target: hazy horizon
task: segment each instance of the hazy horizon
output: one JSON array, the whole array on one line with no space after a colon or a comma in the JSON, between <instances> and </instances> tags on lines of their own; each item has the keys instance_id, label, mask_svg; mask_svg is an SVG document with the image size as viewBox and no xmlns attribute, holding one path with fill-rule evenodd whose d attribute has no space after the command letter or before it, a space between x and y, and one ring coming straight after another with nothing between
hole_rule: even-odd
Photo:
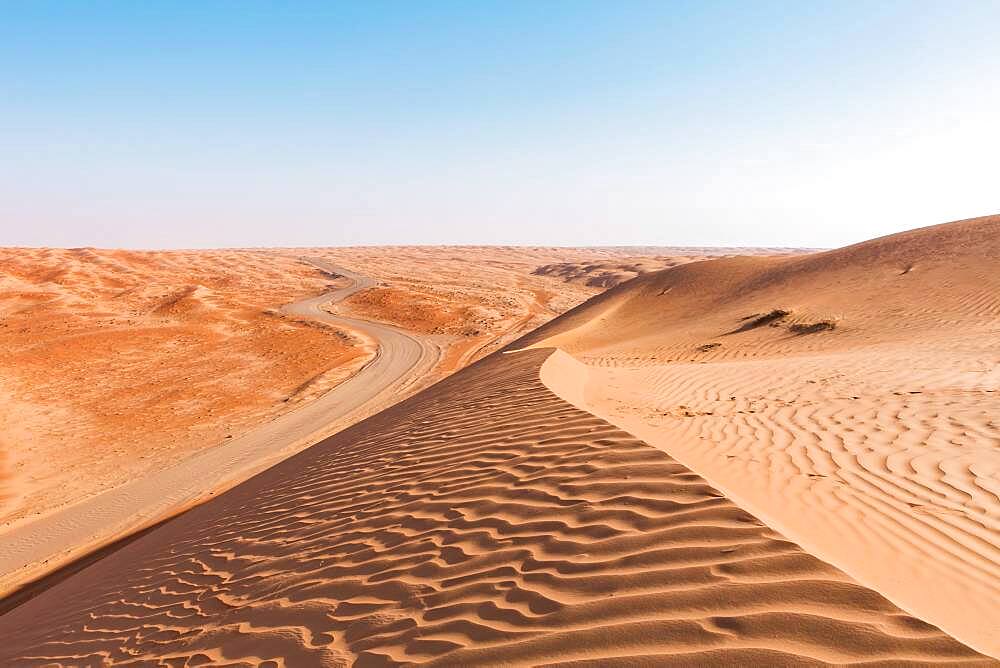
<instances>
[{"instance_id":1,"label":"hazy horizon","mask_svg":"<svg viewBox=\"0 0 1000 668\"><path fill-rule=\"evenodd\" d=\"M737 251L747 249L810 251L819 251L832 250L832 247L782 246L693 245L651 245L621 244L590 245L544 244L485 244L467 243L435 244L421 243L409 244L387 243L370 244L333 245L317 246L284 246L280 245L238 246L172 246L148 247L113 245L56 246L52 245L6 245L0 244L0 248L53 249L70 250L86 249L103 250L163 251L264 250L301 250L322 249L377 248L474 248L575 249L585 250L592 249L635 250L639 252L643 250L670 249L695 251L700 249L731 250Z\"/></svg>"},{"instance_id":2,"label":"hazy horizon","mask_svg":"<svg viewBox=\"0 0 1000 668\"><path fill-rule=\"evenodd\" d=\"M1000 45L995 38L1000 3L796 3L545 3L299 3L280 7L261 2L200 4L34 2L8 6L0 30L2 185L0 189L1 246L141 248L215 248L410 245L836 247L903 230L1000 212L994 164L1000 145Z\"/></svg>"}]
</instances>

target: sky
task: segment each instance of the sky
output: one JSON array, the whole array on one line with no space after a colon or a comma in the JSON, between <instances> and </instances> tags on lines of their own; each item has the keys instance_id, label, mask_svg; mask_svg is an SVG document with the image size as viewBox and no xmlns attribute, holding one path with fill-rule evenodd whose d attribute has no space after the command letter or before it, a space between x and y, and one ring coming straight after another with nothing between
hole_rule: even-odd
<instances>
[{"instance_id":1,"label":"sky","mask_svg":"<svg viewBox=\"0 0 1000 668\"><path fill-rule=\"evenodd\" d=\"M412 244L838 246L910 228L1000 212L1000 2L849 2L639 2L635 1L383 2L135 2L0 0L0 245L166 248Z\"/></svg>"}]
</instances>

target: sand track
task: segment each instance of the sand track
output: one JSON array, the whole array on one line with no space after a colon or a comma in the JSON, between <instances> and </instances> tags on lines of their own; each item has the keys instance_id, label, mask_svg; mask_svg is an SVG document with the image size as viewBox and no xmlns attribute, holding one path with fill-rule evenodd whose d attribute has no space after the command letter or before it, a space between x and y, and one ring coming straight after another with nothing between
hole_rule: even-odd
<instances>
[{"instance_id":1,"label":"sand track","mask_svg":"<svg viewBox=\"0 0 1000 668\"><path fill-rule=\"evenodd\" d=\"M991 664L982 657L779 536L669 456L552 394L538 375L551 350L492 355L429 389L306 450L151 532L0 617L0 663L22 665L140 663L144 665L251 664L272 660L275 665L507 665L762 664L882 662Z\"/></svg>"},{"instance_id":2,"label":"sand track","mask_svg":"<svg viewBox=\"0 0 1000 668\"><path fill-rule=\"evenodd\" d=\"M306 260L323 271L350 279L350 285L283 307L285 314L347 328L371 340L371 347L378 347L374 357L360 371L319 398L222 445L198 453L174 465L12 529L0 535L0 590L8 591L76 557L176 513L257 472L346 424L390 404L394 397L412 389L436 362L439 352L434 345L387 325L332 315L319 307L341 300L372 285L370 279L319 259Z\"/></svg>"}]
</instances>

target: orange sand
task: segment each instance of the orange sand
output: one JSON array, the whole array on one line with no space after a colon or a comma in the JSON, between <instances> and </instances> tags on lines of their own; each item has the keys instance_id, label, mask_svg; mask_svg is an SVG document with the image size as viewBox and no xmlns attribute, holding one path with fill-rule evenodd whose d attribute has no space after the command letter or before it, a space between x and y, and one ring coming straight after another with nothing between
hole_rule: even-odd
<instances>
[{"instance_id":1,"label":"orange sand","mask_svg":"<svg viewBox=\"0 0 1000 668\"><path fill-rule=\"evenodd\" d=\"M311 402L356 373L375 354L374 342L350 329L282 315L282 305L326 292L336 281L301 259L307 252L300 249L151 252L86 249L63 250L0 248L0 530L18 526L251 432L256 427ZM336 312L395 324L421 335L443 351L438 363L426 373L425 384L492 350L594 294L597 289L531 275L540 263L571 259L616 257L617 251L596 249L370 248L320 250L315 253L380 278L381 286L360 293Z\"/></svg>"},{"instance_id":2,"label":"orange sand","mask_svg":"<svg viewBox=\"0 0 1000 668\"><path fill-rule=\"evenodd\" d=\"M317 327L279 316L274 307L324 290L330 279L293 257L263 252L226 251L148 252L77 250L0 249L0 448L6 455L5 501L0 508L0 525L34 516L114 486L241 433L308 400L337 383L372 355L350 332Z\"/></svg>"}]
</instances>

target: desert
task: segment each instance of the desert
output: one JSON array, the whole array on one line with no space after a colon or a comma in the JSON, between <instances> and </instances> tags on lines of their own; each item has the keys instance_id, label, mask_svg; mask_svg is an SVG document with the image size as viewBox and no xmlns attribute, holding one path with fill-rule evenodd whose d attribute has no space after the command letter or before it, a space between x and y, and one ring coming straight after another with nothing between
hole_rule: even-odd
<instances>
[{"instance_id":1,"label":"desert","mask_svg":"<svg viewBox=\"0 0 1000 668\"><path fill-rule=\"evenodd\" d=\"M594 288L531 274L540 263L583 257L595 262L622 254L616 250L585 249L391 248L148 252L87 249L3 249L0 277L4 307L2 324L5 399L0 405L4 436L2 528L0 585L8 592L58 565L178 513L329 434L378 411L507 342L595 292ZM355 274L335 262L364 266L371 276Z\"/></svg>"},{"instance_id":2,"label":"desert","mask_svg":"<svg viewBox=\"0 0 1000 668\"><path fill-rule=\"evenodd\" d=\"M33 2L5 3L0 27L0 653L0 668L539 668L1000 667L1000 128L1000 2L457 2L451 1Z\"/></svg>"},{"instance_id":3,"label":"desert","mask_svg":"<svg viewBox=\"0 0 1000 668\"><path fill-rule=\"evenodd\" d=\"M363 317L408 337L426 337L435 352L384 409L376 394L357 420L314 445L285 450L283 459L219 482L209 497L179 502L137 525L63 554L63 561L10 574L0 627L13 641L0 650L5 663L51 664L520 665L722 665L879 662L993 664L995 641L1000 436L996 423L998 307L992 259L1000 255L1000 217L934 226L827 252L768 252L672 261L604 291L543 269L554 254L566 265L626 264L610 250L483 249L460 262L448 249L312 249L263 255L321 291L360 278L347 264L370 271L367 285L324 308L348 318L319 330L347 363L400 352L350 324ZM275 300L303 297L300 282ZM446 264L456 269L453 282L440 277ZM294 318L279 324L318 331ZM408 266L405 281L389 270ZM258 315L281 309L259 303Z\"/></svg>"}]
</instances>

